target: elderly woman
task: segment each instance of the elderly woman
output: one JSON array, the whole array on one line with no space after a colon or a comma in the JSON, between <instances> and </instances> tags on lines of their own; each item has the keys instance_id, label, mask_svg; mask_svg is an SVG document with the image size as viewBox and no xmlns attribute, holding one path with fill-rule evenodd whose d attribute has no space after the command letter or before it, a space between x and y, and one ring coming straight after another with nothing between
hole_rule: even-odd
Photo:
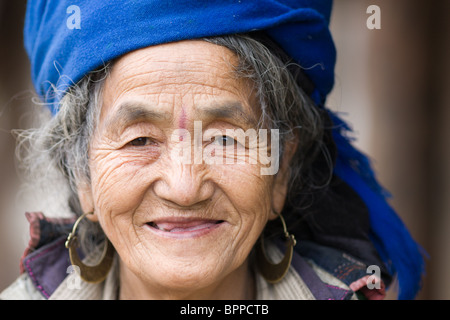
<instances>
[{"instance_id":1,"label":"elderly woman","mask_svg":"<svg viewBox=\"0 0 450 320\"><path fill-rule=\"evenodd\" d=\"M383 192L374 179L366 158L353 148L345 137L346 124L324 107L325 99L333 84L334 48L328 29L331 1L170 1L110 1L106 7L98 2L78 1L77 7L66 1L40 1L28 3L25 31L25 44L31 60L33 82L42 99L52 110L52 116L40 128L21 136L33 147L28 157L29 167L43 176L47 185L56 185L46 174L53 167L63 179L71 192L65 200L73 218L50 218L41 213L26 213L31 225L31 241L21 262L22 275L0 295L3 299L382 299L393 275L398 274L401 298L413 298L419 287L423 263L418 248L384 198Z\"/></svg>"}]
</instances>

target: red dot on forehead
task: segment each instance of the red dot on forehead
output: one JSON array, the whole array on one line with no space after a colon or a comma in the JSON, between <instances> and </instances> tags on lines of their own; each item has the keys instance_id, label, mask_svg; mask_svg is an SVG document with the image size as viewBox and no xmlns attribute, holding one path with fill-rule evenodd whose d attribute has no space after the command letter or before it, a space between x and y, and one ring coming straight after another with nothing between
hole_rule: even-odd
<instances>
[{"instance_id":1,"label":"red dot on forehead","mask_svg":"<svg viewBox=\"0 0 450 320\"><path fill-rule=\"evenodd\" d=\"M182 106L181 109L181 114L180 114L178 127L181 129L185 129L186 128L187 118L185 107L186 106Z\"/></svg>"}]
</instances>

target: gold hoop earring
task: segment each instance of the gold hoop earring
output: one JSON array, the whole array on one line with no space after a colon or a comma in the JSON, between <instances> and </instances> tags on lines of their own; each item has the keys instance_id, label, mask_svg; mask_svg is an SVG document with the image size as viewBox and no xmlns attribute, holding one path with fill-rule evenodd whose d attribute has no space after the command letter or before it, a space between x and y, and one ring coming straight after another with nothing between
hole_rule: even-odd
<instances>
[{"instance_id":1,"label":"gold hoop earring","mask_svg":"<svg viewBox=\"0 0 450 320\"><path fill-rule=\"evenodd\" d=\"M69 251L70 260L72 265L79 268L75 268L75 269L83 280L90 283L99 283L105 279L112 265L114 253L114 248L110 242L106 237L105 244L100 262L94 266L90 266L83 263L80 258L78 254L76 249L78 246L78 239L76 235L76 230L80 221L84 219L88 215L94 212L88 212L80 216L75 222L71 233L69 233L68 237L65 243L65 246Z\"/></svg>"},{"instance_id":2,"label":"gold hoop earring","mask_svg":"<svg viewBox=\"0 0 450 320\"><path fill-rule=\"evenodd\" d=\"M292 259L294 247L296 245L296 241L294 235L289 234L284 220L280 213L279 216L283 226L284 235L286 239L286 246L285 253L283 259L279 263L275 264L269 260L266 254L264 246L264 238L262 234L260 238L259 244L256 249L256 260L261 274L267 282L274 284L282 280L287 273L289 269Z\"/></svg>"}]
</instances>

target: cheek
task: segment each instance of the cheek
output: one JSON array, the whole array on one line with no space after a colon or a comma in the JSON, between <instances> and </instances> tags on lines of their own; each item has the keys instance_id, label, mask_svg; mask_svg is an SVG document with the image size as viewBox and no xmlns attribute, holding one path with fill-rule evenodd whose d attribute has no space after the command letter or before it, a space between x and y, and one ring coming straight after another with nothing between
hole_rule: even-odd
<instances>
[{"instance_id":1,"label":"cheek","mask_svg":"<svg viewBox=\"0 0 450 320\"><path fill-rule=\"evenodd\" d=\"M247 258L264 229L270 216L271 210L271 196L270 187L272 179L265 176L261 176L259 172L260 166L256 170L250 166L243 166L241 167L234 166L224 169L225 181L229 181L224 186L228 193L230 199L234 205L240 221L239 230L234 240L234 248L236 248L236 258L243 261Z\"/></svg>"},{"instance_id":2,"label":"cheek","mask_svg":"<svg viewBox=\"0 0 450 320\"><path fill-rule=\"evenodd\" d=\"M127 252L120 257L127 259L131 258L132 254L139 245L139 240L136 236L133 226L134 213L145 197L148 188L148 184L151 179L150 173L155 170L149 170L149 161L136 156L124 155L117 152L103 151L97 151L92 158L91 173L94 205L100 225L118 252Z\"/></svg>"},{"instance_id":3,"label":"cheek","mask_svg":"<svg viewBox=\"0 0 450 320\"><path fill-rule=\"evenodd\" d=\"M260 167L251 165L224 165L218 167L217 171L220 176L221 188L235 207L241 221L242 228L246 229L246 232L253 232L257 233L262 231L268 219L271 212L271 187L273 179L269 176L262 176L260 173Z\"/></svg>"},{"instance_id":4,"label":"cheek","mask_svg":"<svg viewBox=\"0 0 450 320\"><path fill-rule=\"evenodd\" d=\"M141 202L147 189L146 181L150 181L147 170L143 170L149 160L142 159L142 157L130 155L124 156L119 153L104 151L99 151L94 155L91 168L93 197L96 209L100 214L105 213L109 213L114 215L133 211Z\"/></svg>"}]
</instances>

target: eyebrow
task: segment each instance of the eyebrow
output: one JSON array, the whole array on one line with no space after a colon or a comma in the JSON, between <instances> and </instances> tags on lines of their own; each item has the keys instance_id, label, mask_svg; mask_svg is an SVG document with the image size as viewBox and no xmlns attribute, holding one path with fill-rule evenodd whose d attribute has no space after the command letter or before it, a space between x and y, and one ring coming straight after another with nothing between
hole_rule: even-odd
<instances>
[{"instance_id":1,"label":"eyebrow","mask_svg":"<svg viewBox=\"0 0 450 320\"><path fill-rule=\"evenodd\" d=\"M148 105L140 101L125 101L119 105L116 112L111 118L107 120L106 126L110 132L116 132L136 123L143 122L153 122L172 121L172 115L167 112L150 109ZM195 112L195 116L199 118L211 121L216 120L230 120L236 123L249 127L255 127L257 122L253 117L247 114L242 106L239 102L227 102L219 104L213 104L212 106L196 108Z\"/></svg>"},{"instance_id":2,"label":"eyebrow","mask_svg":"<svg viewBox=\"0 0 450 320\"><path fill-rule=\"evenodd\" d=\"M120 104L120 105L114 115L108 120L106 125L109 130L116 130L120 128L124 128L130 125L140 122L151 121L155 121L159 122L165 120L167 120L171 118L168 113L149 109L144 103L136 101L127 101Z\"/></svg>"},{"instance_id":3,"label":"eyebrow","mask_svg":"<svg viewBox=\"0 0 450 320\"><path fill-rule=\"evenodd\" d=\"M211 119L232 120L239 123L242 123L246 126L255 127L257 123L256 119L247 113L239 102L228 102L230 103L217 104L210 107L205 107L197 110L196 114L197 113L204 115L202 116Z\"/></svg>"}]
</instances>

